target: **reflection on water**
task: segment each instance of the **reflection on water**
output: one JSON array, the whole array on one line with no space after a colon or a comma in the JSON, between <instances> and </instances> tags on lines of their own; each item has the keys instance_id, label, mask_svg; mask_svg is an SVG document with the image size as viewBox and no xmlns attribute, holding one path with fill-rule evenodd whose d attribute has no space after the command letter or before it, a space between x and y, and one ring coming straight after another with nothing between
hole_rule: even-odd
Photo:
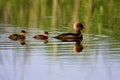
<instances>
[{"instance_id":1,"label":"reflection on water","mask_svg":"<svg viewBox=\"0 0 120 80\"><path fill-rule=\"evenodd\" d=\"M83 49L83 45L82 47L81 41L76 41L74 47L73 46L73 51L77 53L81 52Z\"/></svg>"},{"instance_id":2,"label":"reflection on water","mask_svg":"<svg viewBox=\"0 0 120 80\"><path fill-rule=\"evenodd\" d=\"M25 40L20 40L20 44L23 45L27 44L26 43Z\"/></svg>"},{"instance_id":3,"label":"reflection on water","mask_svg":"<svg viewBox=\"0 0 120 80\"><path fill-rule=\"evenodd\" d=\"M12 29L17 28L19 27L1 27L0 38L0 80L34 80L32 79L39 80L74 80L72 79L81 80L102 80L100 79L107 80L119 80L120 68L120 42L116 40L112 40L109 36L102 35L84 34L84 39L82 42L78 41L74 42L63 42L59 40L52 38L52 36L55 36L54 31L52 32L51 30L50 35L46 45L44 42L47 42L43 40L37 40L33 39L33 37L38 29L38 28L32 28L27 29L26 40L23 40L13 41L8 38L9 34L15 33L10 31ZM39 30L40 34L44 31ZM19 28L20 30L23 28Z\"/></svg>"}]
</instances>

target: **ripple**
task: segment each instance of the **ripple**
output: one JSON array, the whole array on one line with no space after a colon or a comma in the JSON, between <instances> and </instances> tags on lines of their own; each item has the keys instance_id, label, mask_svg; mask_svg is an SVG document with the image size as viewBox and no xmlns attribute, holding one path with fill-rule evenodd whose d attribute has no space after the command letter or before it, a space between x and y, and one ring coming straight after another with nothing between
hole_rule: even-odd
<instances>
[{"instance_id":1,"label":"ripple","mask_svg":"<svg viewBox=\"0 0 120 80\"><path fill-rule=\"evenodd\" d=\"M14 27L13 29L13 27L9 27L1 33L0 38L0 48L1 50L10 49L22 50L26 49L31 52L30 53L30 54L39 53L52 53L56 51L56 53L59 53L61 55L60 53L63 53L63 55L67 55L66 54L66 53L75 55L73 53L73 47L75 46L75 42L62 42L59 40L52 38L52 36L55 36L59 34L64 33L62 32L58 29L58 32L57 30L51 31L49 30L50 35L48 36L50 36L48 40L48 42L46 45L43 40L37 40L33 39L33 36L37 34L41 34L45 31L40 30L36 28L30 28L26 31L29 33L25 36L27 36L25 42L26 44L21 46L20 41L12 41L7 38L9 34L12 34L13 32ZM114 53L112 52L118 53L120 48L119 49L120 45L120 42L115 40L111 40L110 42L110 37L105 35L101 35L89 34L83 34L84 38L84 40L82 42L83 47L86 46L88 46L82 50L84 51L80 52L84 54L86 52L96 54L96 51L103 52L107 52ZM8 30L9 29L11 30Z\"/></svg>"}]
</instances>

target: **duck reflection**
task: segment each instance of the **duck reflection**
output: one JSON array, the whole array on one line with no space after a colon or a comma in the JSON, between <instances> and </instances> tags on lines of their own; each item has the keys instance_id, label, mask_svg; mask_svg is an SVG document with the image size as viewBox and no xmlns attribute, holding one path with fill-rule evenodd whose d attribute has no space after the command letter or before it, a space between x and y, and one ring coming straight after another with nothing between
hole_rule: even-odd
<instances>
[{"instance_id":1,"label":"duck reflection","mask_svg":"<svg viewBox=\"0 0 120 80\"><path fill-rule=\"evenodd\" d=\"M48 43L48 39L44 39L46 40L42 41L46 44Z\"/></svg>"},{"instance_id":2,"label":"duck reflection","mask_svg":"<svg viewBox=\"0 0 120 80\"><path fill-rule=\"evenodd\" d=\"M73 49L74 53L78 54L78 53L82 52L83 48L84 48L82 44L81 43L82 41L78 39L73 39L67 40L69 39L65 40L60 40L63 42L75 42L74 47L73 45Z\"/></svg>"},{"instance_id":3,"label":"duck reflection","mask_svg":"<svg viewBox=\"0 0 120 80\"><path fill-rule=\"evenodd\" d=\"M37 40L43 41L45 45L46 44L48 43L48 39L42 39L34 38Z\"/></svg>"},{"instance_id":4,"label":"duck reflection","mask_svg":"<svg viewBox=\"0 0 120 80\"><path fill-rule=\"evenodd\" d=\"M22 45L26 45L26 43L25 39L21 39L23 40L20 40L20 44Z\"/></svg>"},{"instance_id":5,"label":"duck reflection","mask_svg":"<svg viewBox=\"0 0 120 80\"><path fill-rule=\"evenodd\" d=\"M75 43L74 48L73 46L73 51L78 54L79 53L83 50L83 45L82 45L80 40L76 40Z\"/></svg>"}]
</instances>

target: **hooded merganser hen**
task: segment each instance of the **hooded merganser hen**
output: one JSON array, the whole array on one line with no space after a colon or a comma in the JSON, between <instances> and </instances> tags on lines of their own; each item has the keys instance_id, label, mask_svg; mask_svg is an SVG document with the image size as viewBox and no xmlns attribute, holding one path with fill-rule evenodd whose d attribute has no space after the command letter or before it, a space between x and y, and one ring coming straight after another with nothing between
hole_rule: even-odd
<instances>
[{"instance_id":1,"label":"hooded merganser hen","mask_svg":"<svg viewBox=\"0 0 120 80\"><path fill-rule=\"evenodd\" d=\"M20 34L11 34L8 38L12 40L25 39L25 38L26 31L25 30L21 30Z\"/></svg>"},{"instance_id":2,"label":"hooded merganser hen","mask_svg":"<svg viewBox=\"0 0 120 80\"><path fill-rule=\"evenodd\" d=\"M48 39L48 35L49 33L48 32L44 32L44 34L42 35L35 35L33 38L40 40L43 40Z\"/></svg>"},{"instance_id":3,"label":"hooded merganser hen","mask_svg":"<svg viewBox=\"0 0 120 80\"><path fill-rule=\"evenodd\" d=\"M84 28L82 24L78 22L75 22L73 26L76 33L67 33L61 34L55 37L52 37L63 41L74 41L78 39L80 39L82 41L83 40L83 36L81 32L82 29Z\"/></svg>"}]
</instances>

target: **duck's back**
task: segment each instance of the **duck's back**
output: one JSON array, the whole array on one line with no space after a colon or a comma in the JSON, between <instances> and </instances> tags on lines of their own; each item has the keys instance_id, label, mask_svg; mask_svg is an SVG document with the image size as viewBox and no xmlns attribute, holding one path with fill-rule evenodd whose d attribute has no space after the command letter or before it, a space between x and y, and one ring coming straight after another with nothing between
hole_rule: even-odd
<instances>
[{"instance_id":1,"label":"duck's back","mask_svg":"<svg viewBox=\"0 0 120 80\"><path fill-rule=\"evenodd\" d=\"M74 33L63 33L65 34L61 34L55 37L54 38L62 40L68 40L73 39L71 40L78 39L82 40L83 38L82 34L79 35Z\"/></svg>"},{"instance_id":2,"label":"duck's back","mask_svg":"<svg viewBox=\"0 0 120 80\"><path fill-rule=\"evenodd\" d=\"M17 34L13 34L8 37L8 38L12 40L20 40L18 39L22 40L20 39L25 39L25 37L26 36Z\"/></svg>"},{"instance_id":3,"label":"duck's back","mask_svg":"<svg viewBox=\"0 0 120 80\"><path fill-rule=\"evenodd\" d=\"M18 40L19 35L17 34L13 34L11 35L7 38L14 40Z\"/></svg>"},{"instance_id":4,"label":"duck's back","mask_svg":"<svg viewBox=\"0 0 120 80\"><path fill-rule=\"evenodd\" d=\"M35 35L33 38L42 40L47 39L48 39L48 37L43 35Z\"/></svg>"},{"instance_id":5,"label":"duck's back","mask_svg":"<svg viewBox=\"0 0 120 80\"><path fill-rule=\"evenodd\" d=\"M23 35L19 35L19 39L21 40L24 40L25 38L25 36Z\"/></svg>"}]
</instances>

